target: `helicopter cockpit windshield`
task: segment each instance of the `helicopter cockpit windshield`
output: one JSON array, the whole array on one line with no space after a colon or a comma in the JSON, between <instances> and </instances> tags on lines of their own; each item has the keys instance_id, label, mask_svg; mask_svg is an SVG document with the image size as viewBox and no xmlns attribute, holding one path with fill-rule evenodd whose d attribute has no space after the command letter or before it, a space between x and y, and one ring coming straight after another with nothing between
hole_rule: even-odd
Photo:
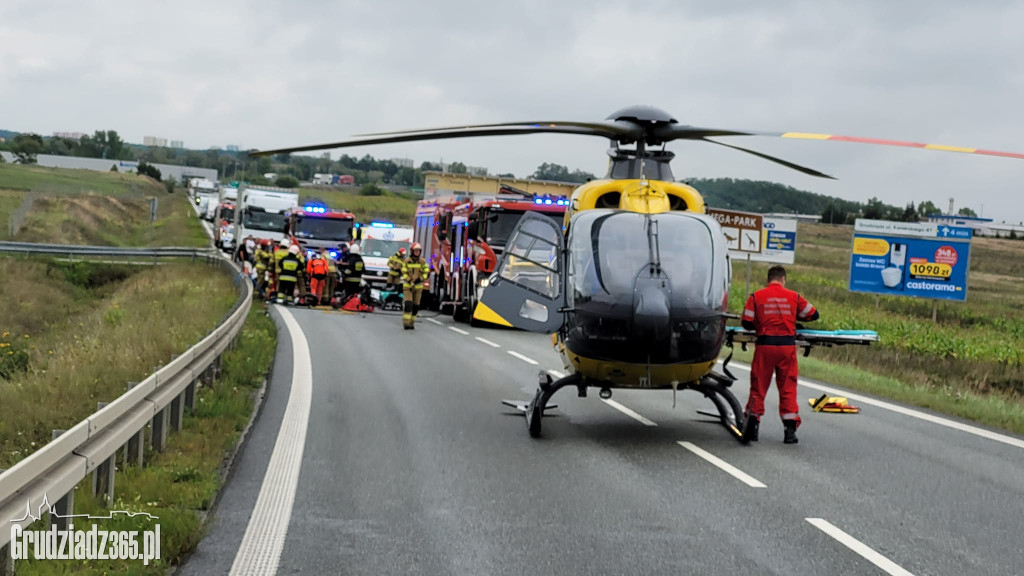
<instances>
[{"instance_id":1,"label":"helicopter cockpit windshield","mask_svg":"<svg viewBox=\"0 0 1024 576\"><path fill-rule=\"evenodd\" d=\"M728 283L726 252L720 232L706 216L675 212L650 215L599 209L580 213L573 222L569 242L570 256L567 303L575 312L569 326L569 339L574 350L593 358L606 357L601 348L616 349L621 359L623 347L637 348L635 361L661 363L699 360L716 351L724 330L723 304Z\"/></svg>"}]
</instances>

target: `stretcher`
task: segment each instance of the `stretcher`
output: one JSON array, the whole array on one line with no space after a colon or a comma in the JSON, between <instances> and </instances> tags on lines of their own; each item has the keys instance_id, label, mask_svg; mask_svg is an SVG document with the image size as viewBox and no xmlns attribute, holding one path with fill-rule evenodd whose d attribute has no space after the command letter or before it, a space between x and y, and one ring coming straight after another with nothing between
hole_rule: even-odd
<instances>
[{"instance_id":1,"label":"stretcher","mask_svg":"<svg viewBox=\"0 0 1024 576\"><path fill-rule=\"evenodd\" d=\"M812 330L800 328L796 330L796 345L804 349L804 356L808 355L811 348L815 346L831 347L837 345L868 345L880 341L877 332L868 330ZM752 330L729 326L726 333L726 346L732 347L739 343L744 351L747 345L756 342L756 333Z\"/></svg>"}]
</instances>

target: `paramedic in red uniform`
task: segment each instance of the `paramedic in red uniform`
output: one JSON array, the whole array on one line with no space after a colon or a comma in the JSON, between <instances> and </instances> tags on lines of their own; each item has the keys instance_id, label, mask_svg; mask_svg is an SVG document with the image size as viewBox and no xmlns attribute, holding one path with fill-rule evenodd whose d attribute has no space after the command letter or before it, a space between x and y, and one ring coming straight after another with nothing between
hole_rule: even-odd
<instances>
[{"instance_id":1,"label":"paramedic in red uniform","mask_svg":"<svg viewBox=\"0 0 1024 576\"><path fill-rule=\"evenodd\" d=\"M757 441L760 417L765 413L764 400L774 372L780 400L780 415L785 428L784 441L787 445L797 443L796 431L801 421L798 413L797 386L798 377L796 335L797 321L812 321L818 319L819 315L816 309L796 292L786 289L786 270L781 266L774 266L768 271L767 286L751 295L746 304L742 319L743 328L756 331L756 344L751 371L751 383L743 435L744 442Z\"/></svg>"}]
</instances>

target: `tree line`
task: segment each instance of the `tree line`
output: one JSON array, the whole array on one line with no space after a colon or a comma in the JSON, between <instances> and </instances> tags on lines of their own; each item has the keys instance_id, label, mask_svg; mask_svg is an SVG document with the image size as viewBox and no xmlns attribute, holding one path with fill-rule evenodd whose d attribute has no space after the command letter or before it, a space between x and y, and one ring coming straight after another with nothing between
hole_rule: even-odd
<instances>
[{"instance_id":1,"label":"tree line","mask_svg":"<svg viewBox=\"0 0 1024 576\"><path fill-rule=\"evenodd\" d=\"M928 200L916 204L912 202L902 207L888 204L873 196L866 202L851 201L801 190L778 183L727 178L707 179L692 178L685 181L699 190L709 206L761 213L795 213L820 215L823 223L850 224L857 218L914 222L942 212L934 203ZM968 207L962 207L957 214L964 216L977 217L976 213Z\"/></svg>"}]
</instances>

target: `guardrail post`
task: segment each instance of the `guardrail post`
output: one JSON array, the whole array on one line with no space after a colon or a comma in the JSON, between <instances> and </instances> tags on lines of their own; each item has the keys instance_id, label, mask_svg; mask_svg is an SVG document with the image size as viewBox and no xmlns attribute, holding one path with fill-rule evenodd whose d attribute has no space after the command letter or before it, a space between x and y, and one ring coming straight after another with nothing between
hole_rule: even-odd
<instances>
[{"instance_id":1,"label":"guardrail post","mask_svg":"<svg viewBox=\"0 0 1024 576\"><path fill-rule=\"evenodd\" d=\"M124 462L125 466L135 465L141 467L143 466L145 443L144 445L145 426L129 439L125 449Z\"/></svg>"},{"instance_id":2,"label":"guardrail post","mask_svg":"<svg viewBox=\"0 0 1024 576\"><path fill-rule=\"evenodd\" d=\"M8 543L0 547L0 576L14 576L14 562L11 553L11 545Z\"/></svg>"},{"instance_id":3,"label":"guardrail post","mask_svg":"<svg viewBox=\"0 0 1024 576\"><path fill-rule=\"evenodd\" d=\"M184 405L182 393L172 399L169 408L169 413L170 429L176 432L181 430L183 418Z\"/></svg>"},{"instance_id":4,"label":"guardrail post","mask_svg":"<svg viewBox=\"0 0 1024 576\"><path fill-rule=\"evenodd\" d=\"M194 377L186 387L184 395L184 403L190 414L194 414L195 407L196 389L197 381Z\"/></svg>"},{"instance_id":5,"label":"guardrail post","mask_svg":"<svg viewBox=\"0 0 1024 576\"><path fill-rule=\"evenodd\" d=\"M113 505L114 483L116 468L116 451L103 462L95 469L93 477L93 495L97 497L100 493L105 495L106 504L108 508ZM97 411L110 404L106 402L97 402Z\"/></svg>"},{"instance_id":6,"label":"guardrail post","mask_svg":"<svg viewBox=\"0 0 1024 576\"><path fill-rule=\"evenodd\" d=\"M152 427L151 444L154 451L161 452L165 451L167 437L168 411L166 407L158 412L154 417L152 423Z\"/></svg>"},{"instance_id":7,"label":"guardrail post","mask_svg":"<svg viewBox=\"0 0 1024 576\"><path fill-rule=\"evenodd\" d=\"M93 481L93 496L104 495L105 504L107 508L112 507L114 499L114 486L116 467L116 452L101 463L95 470Z\"/></svg>"},{"instance_id":8,"label":"guardrail post","mask_svg":"<svg viewBox=\"0 0 1024 576\"><path fill-rule=\"evenodd\" d=\"M74 514L74 487L69 492L59 499L55 504L51 505L51 525L57 526L57 530L67 530L72 521L69 517ZM54 440L66 431L64 430L52 430L52 440Z\"/></svg>"}]
</instances>

